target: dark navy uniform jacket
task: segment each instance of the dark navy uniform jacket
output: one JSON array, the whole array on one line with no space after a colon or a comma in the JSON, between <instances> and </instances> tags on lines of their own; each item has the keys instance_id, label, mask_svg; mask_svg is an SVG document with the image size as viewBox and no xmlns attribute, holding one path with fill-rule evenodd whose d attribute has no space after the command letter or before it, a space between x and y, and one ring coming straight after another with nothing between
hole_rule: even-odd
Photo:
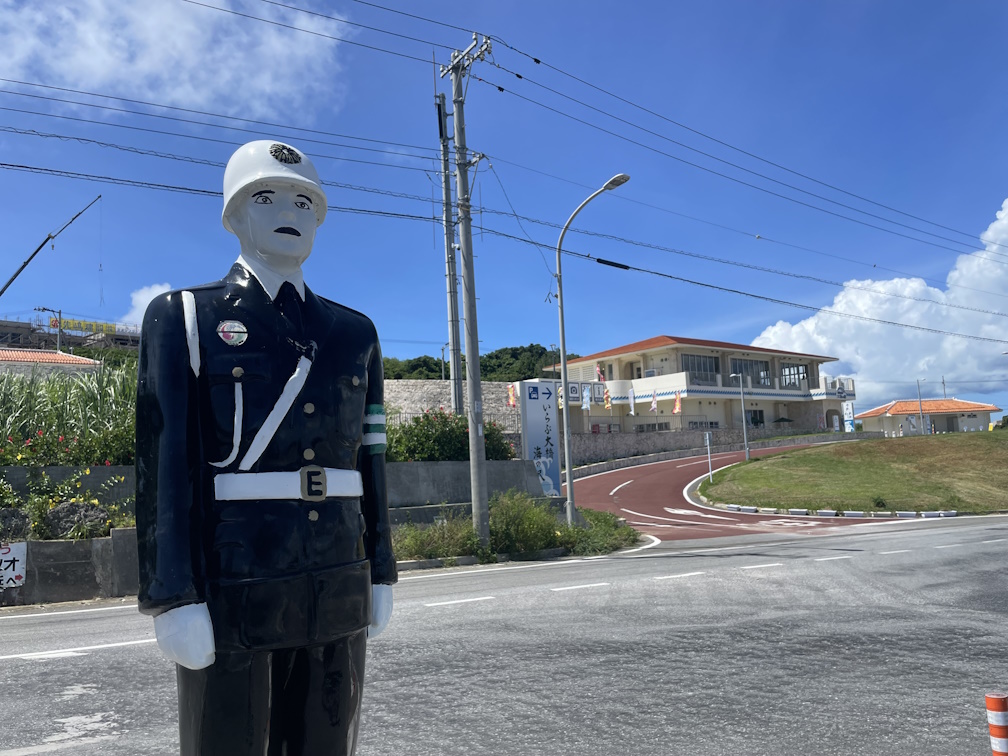
<instances>
[{"instance_id":1,"label":"dark navy uniform jacket","mask_svg":"<svg viewBox=\"0 0 1008 756\"><path fill-rule=\"evenodd\" d=\"M160 295L148 306L142 329L137 405L137 524L141 612L154 615L188 603L207 602L219 650L282 648L323 643L366 627L370 620L372 583L393 584L397 578L388 518L385 471L382 356L374 326L366 316L306 291L299 318L287 319L248 270L237 263L221 282ZM283 393L305 357L312 361L306 377L289 410L282 416L259 457L248 451ZM361 491L318 497L319 478L326 470L359 472ZM264 498L221 499L215 490L227 476ZM196 316L187 321L184 302L188 296ZM279 497L271 484L279 480L287 493ZM357 481L356 473L329 473Z\"/></svg>"}]
</instances>

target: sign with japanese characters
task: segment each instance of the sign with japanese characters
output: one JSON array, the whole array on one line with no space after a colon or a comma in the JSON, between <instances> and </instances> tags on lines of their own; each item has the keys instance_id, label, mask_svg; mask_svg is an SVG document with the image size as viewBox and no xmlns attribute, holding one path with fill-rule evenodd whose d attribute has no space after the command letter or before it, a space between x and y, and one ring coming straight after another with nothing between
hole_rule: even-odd
<instances>
[{"instance_id":1,"label":"sign with japanese characters","mask_svg":"<svg viewBox=\"0 0 1008 756\"><path fill-rule=\"evenodd\" d=\"M559 428L557 421L557 407L556 394L561 384L551 381L519 382L519 395L521 424L522 458L532 460L536 468L544 495L561 496Z\"/></svg>"},{"instance_id":2,"label":"sign with japanese characters","mask_svg":"<svg viewBox=\"0 0 1008 756\"><path fill-rule=\"evenodd\" d=\"M26 542L17 542L15 543L0 543L0 588L5 589L23 586L25 581L26 565Z\"/></svg>"}]
</instances>

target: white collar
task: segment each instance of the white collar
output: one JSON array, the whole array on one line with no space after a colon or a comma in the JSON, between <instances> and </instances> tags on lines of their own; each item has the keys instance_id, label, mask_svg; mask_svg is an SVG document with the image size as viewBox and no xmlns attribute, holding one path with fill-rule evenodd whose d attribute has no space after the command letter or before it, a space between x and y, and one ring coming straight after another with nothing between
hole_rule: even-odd
<instances>
[{"instance_id":1,"label":"white collar","mask_svg":"<svg viewBox=\"0 0 1008 756\"><path fill-rule=\"evenodd\" d=\"M303 302L305 298L305 286L302 272L300 268L289 276L283 276L254 258L240 255L236 262L247 270L257 279L271 299L274 301L283 283L288 282L292 284Z\"/></svg>"}]
</instances>

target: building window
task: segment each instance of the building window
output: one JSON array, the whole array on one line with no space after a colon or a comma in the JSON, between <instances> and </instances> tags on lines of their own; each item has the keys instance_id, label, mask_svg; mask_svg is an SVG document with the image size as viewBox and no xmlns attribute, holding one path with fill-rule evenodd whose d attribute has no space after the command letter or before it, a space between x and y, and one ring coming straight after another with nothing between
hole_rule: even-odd
<instances>
[{"instance_id":1,"label":"building window","mask_svg":"<svg viewBox=\"0 0 1008 756\"><path fill-rule=\"evenodd\" d=\"M771 380L769 362L757 360L741 359L731 358L731 373L740 375L750 378L753 386L771 386ZM732 385L738 386L737 379L732 379Z\"/></svg>"},{"instance_id":2,"label":"building window","mask_svg":"<svg viewBox=\"0 0 1008 756\"><path fill-rule=\"evenodd\" d=\"M808 381L808 370L806 365L791 363L781 363L781 388L792 388L799 389L801 385L801 381Z\"/></svg>"},{"instance_id":3,"label":"building window","mask_svg":"<svg viewBox=\"0 0 1008 756\"><path fill-rule=\"evenodd\" d=\"M613 365L614 364L610 363L607 366L607 380L613 380Z\"/></svg>"},{"instance_id":4,"label":"building window","mask_svg":"<svg viewBox=\"0 0 1008 756\"><path fill-rule=\"evenodd\" d=\"M764 427L764 410L746 410L746 417L747 423L750 427L759 428Z\"/></svg>"},{"instance_id":5,"label":"building window","mask_svg":"<svg viewBox=\"0 0 1008 756\"><path fill-rule=\"evenodd\" d=\"M682 354L682 371L689 373L689 382L695 385L716 385L716 375L720 373L719 356Z\"/></svg>"}]
</instances>

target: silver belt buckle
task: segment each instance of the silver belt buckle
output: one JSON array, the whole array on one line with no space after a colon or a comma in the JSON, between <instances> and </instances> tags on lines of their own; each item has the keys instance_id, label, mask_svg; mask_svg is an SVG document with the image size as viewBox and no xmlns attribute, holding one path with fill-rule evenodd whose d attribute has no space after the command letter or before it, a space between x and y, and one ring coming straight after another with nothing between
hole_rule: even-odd
<instances>
[{"instance_id":1,"label":"silver belt buckle","mask_svg":"<svg viewBox=\"0 0 1008 756\"><path fill-rule=\"evenodd\" d=\"M317 466L307 466L300 469L301 494L301 498L306 501L320 501L325 499L327 494L326 475L324 468Z\"/></svg>"}]
</instances>

